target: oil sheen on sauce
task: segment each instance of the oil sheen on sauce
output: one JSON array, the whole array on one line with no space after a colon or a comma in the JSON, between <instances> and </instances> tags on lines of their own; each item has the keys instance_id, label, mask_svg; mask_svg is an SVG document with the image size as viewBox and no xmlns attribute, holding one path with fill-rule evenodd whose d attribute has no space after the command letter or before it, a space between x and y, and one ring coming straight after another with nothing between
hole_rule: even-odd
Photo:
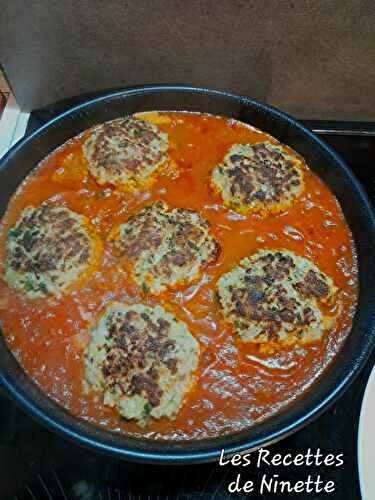
<instances>
[{"instance_id":1,"label":"oil sheen on sauce","mask_svg":"<svg viewBox=\"0 0 375 500\"><path fill-rule=\"evenodd\" d=\"M231 144L257 142L270 138L259 131L225 118L189 113L151 113L146 116L170 135L170 154L181 172L179 176L160 176L147 192L127 194L98 186L88 174L86 162L82 155L82 144L85 134L70 141L47 157L26 180L12 198L3 220L0 237L1 259L3 263L6 233L24 207L38 204L49 198L89 217L104 242L111 228L153 201L162 199L172 206L196 210L211 222L214 233L222 248L219 260L205 269L197 283L154 297L145 295L134 285L126 274L119 271L109 249L105 250L100 268L82 287L59 299L26 300L0 280L0 320L7 343L21 365L48 395L75 415L105 428L133 435L140 435L160 439L197 439L240 430L270 416L302 394L312 384L335 355L350 329L357 298L356 261L353 242L337 200L323 182L306 167L305 176L306 191L288 210L276 216L261 218L256 214L240 215L223 206L219 197L210 190L209 177L213 166L220 162ZM82 352L88 337L88 328L110 301L138 302L167 304L188 327L201 344L201 356L197 375L198 381L175 420L151 421L145 429L119 418L115 411L103 405L100 396L85 394L82 383L84 372ZM257 346L240 342L228 326L223 324L215 297L215 284L218 278L246 256L264 247L289 249L310 259L332 278L339 289L343 306L334 330L326 333L322 342L304 347L285 348L271 355L261 354Z\"/></svg>"}]
</instances>

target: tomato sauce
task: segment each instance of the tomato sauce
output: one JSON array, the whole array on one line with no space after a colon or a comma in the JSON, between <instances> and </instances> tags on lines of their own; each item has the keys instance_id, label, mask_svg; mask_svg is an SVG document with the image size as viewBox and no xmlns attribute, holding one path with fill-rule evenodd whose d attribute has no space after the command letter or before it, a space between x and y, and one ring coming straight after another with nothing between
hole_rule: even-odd
<instances>
[{"instance_id":1,"label":"tomato sauce","mask_svg":"<svg viewBox=\"0 0 375 500\"><path fill-rule=\"evenodd\" d=\"M210 173L232 144L269 140L269 136L249 127L225 118L189 113L155 113L147 116L169 135L171 145L170 153L181 175L161 175L147 192L129 194L98 186L88 173L82 150L85 134L73 139L47 157L25 181L12 198L2 223L0 238L0 258L3 263L6 233L24 207L38 204L48 198L88 217L105 243L105 250L100 267L81 287L58 299L27 300L0 280L0 320L7 343L23 368L48 395L75 415L100 426L123 433L160 439L193 439L211 437L245 428L273 414L299 396L313 383L336 354L350 329L357 299L356 260L352 238L337 200L321 180L305 166L305 191L292 207L276 216L262 218L256 214L240 215L223 206L220 197L212 192L209 186ZM110 301L157 303L164 304L186 323L201 345L198 381L175 420L152 420L144 430L135 423L122 420L114 410L103 405L99 394L85 394L82 383L84 376L83 350L89 336L88 329ZM215 296L215 283L222 274L228 271L242 259L261 248L285 248L309 258L331 277L338 288L342 305L335 328L326 334L321 342L302 347L285 348L272 354L261 353L257 345L242 343L222 320ZM113 226L124 221L142 207L161 198L170 205L199 211L212 225L213 231L222 248L218 261L204 269L198 282L157 296L145 296L124 272L120 272L106 239Z\"/></svg>"}]
</instances>

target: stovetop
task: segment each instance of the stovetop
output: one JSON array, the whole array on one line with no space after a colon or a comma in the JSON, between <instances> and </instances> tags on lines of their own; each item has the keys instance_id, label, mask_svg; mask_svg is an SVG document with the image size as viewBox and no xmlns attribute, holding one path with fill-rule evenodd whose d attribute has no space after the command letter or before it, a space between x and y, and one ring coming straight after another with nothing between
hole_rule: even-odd
<instances>
[{"instance_id":1,"label":"stovetop","mask_svg":"<svg viewBox=\"0 0 375 500\"><path fill-rule=\"evenodd\" d=\"M157 466L134 464L110 458L79 447L50 432L19 410L4 396L0 396L0 500L12 498L33 500L70 499L90 500L95 499L177 499L185 500L199 498L217 500L233 498L256 498L256 496L231 495L227 489L228 484L236 478L239 470L227 466L223 468L216 463L188 466ZM356 500L360 498L357 464L357 433L359 416L364 389L374 361L372 357L357 379L338 402L329 410L307 427L276 444L272 445L272 451L284 454L288 452L296 453L318 448L324 453L344 453L345 466L324 471L324 480L333 479L338 487L336 493L329 495L312 494L307 497L312 500L327 498L335 499ZM317 133L341 154L354 171L375 204L375 124L339 122L305 121L306 125ZM286 472L281 467L259 470L247 467L240 471L244 480L258 478L264 471L291 480L305 480L308 474L316 475L320 472L317 468L289 467ZM27 133L31 132L58 114L79 101L75 99L65 101L31 113ZM261 499L274 499L280 495L264 494Z\"/></svg>"}]
</instances>

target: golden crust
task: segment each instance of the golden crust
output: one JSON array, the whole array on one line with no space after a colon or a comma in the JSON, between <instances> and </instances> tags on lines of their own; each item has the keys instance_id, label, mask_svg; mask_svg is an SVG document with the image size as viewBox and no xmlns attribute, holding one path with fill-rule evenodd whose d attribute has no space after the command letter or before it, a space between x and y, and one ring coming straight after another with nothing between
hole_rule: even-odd
<instances>
[{"instance_id":1,"label":"golden crust","mask_svg":"<svg viewBox=\"0 0 375 500\"><path fill-rule=\"evenodd\" d=\"M44 201L39 207L27 207L20 214L15 225L9 230L6 247L6 255L5 278L9 285L20 291L28 298L36 298L66 293L77 287L85 281L99 265L103 248L102 242L89 222L87 218L64 207L59 207Z\"/></svg>"},{"instance_id":2,"label":"golden crust","mask_svg":"<svg viewBox=\"0 0 375 500\"><path fill-rule=\"evenodd\" d=\"M328 312L329 306L333 304L337 290L332 280L321 272L311 261L290 251L281 249L264 249L241 261L241 263L219 279L217 286L219 299L226 322L228 322L243 341L260 344L281 345L306 344L320 340L325 330L333 326L336 316Z\"/></svg>"},{"instance_id":3,"label":"golden crust","mask_svg":"<svg viewBox=\"0 0 375 500\"><path fill-rule=\"evenodd\" d=\"M169 143L167 134L163 132L154 123L131 116L110 121L93 128L83 145L83 153L87 160L90 173L100 185L111 185L123 190L129 191L150 186L154 182L156 173L169 164L169 158L167 154Z\"/></svg>"},{"instance_id":4,"label":"golden crust","mask_svg":"<svg viewBox=\"0 0 375 500\"><path fill-rule=\"evenodd\" d=\"M157 418L165 417L174 418L182 405L187 392L191 390L195 380L194 373L197 367L199 358L199 344L190 333L186 325L172 314L160 306L151 307L141 304L127 305L119 303L113 303L108 306L91 332L91 340L85 352L86 382L87 389L101 391L104 397L104 404L114 407L124 418L137 420L140 425L146 425L150 417Z\"/></svg>"},{"instance_id":5,"label":"golden crust","mask_svg":"<svg viewBox=\"0 0 375 500\"><path fill-rule=\"evenodd\" d=\"M217 259L220 249L219 245L212 234L209 223L197 213L186 209L176 209L170 210L166 203L159 201L145 208L126 222L113 230L110 237L114 242L123 266L131 270L134 279L145 292L160 293L168 287L174 287L193 282L198 278L202 268Z\"/></svg>"},{"instance_id":6,"label":"golden crust","mask_svg":"<svg viewBox=\"0 0 375 500\"><path fill-rule=\"evenodd\" d=\"M218 165L213 169L211 177L211 186L214 191L221 196L225 205L240 213L256 212L265 215L269 213L275 214L287 209L304 190L303 171L303 163L297 156L292 154L280 145L273 144L268 141L251 144L234 144L225 156L222 164Z\"/></svg>"}]
</instances>

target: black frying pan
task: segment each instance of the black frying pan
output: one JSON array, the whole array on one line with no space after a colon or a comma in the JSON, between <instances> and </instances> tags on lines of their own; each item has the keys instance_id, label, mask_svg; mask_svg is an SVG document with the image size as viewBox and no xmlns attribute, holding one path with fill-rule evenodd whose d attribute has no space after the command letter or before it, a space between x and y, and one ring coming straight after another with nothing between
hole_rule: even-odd
<instances>
[{"instance_id":1,"label":"black frying pan","mask_svg":"<svg viewBox=\"0 0 375 500\"><path fill-rule=\"evenodd\" d=\"M11 149L0 162L0 216L6 209L9 198L28 173L47 155L67 140L96 124L131 113L150 110L186 110L204 112L231 117L250 124L269 133L282 142L290 146L303 156L312 170L322 178L338 199L354 237L359 263L359 301L351 332L337 356L321 377L304 395L282 411L247 430L217 438L190 442L159 442L130 438L98 428L74 417L47 397L22 370L0 335L0 380L12 398L32 416L55 431L79 444L126 459L145 462L183 463L216 460L223 448L227 453L254 449L274 442L294 432L314 419L339 397L354 379L368 358L374 345L375 305L375 224L374 213L363 190L350 170L335 152L308 130L292 118L269 106L249 99L218 91L181 86L150 86L106 94L76 107L54 119Z\"/></svg>"}]
</instances>

